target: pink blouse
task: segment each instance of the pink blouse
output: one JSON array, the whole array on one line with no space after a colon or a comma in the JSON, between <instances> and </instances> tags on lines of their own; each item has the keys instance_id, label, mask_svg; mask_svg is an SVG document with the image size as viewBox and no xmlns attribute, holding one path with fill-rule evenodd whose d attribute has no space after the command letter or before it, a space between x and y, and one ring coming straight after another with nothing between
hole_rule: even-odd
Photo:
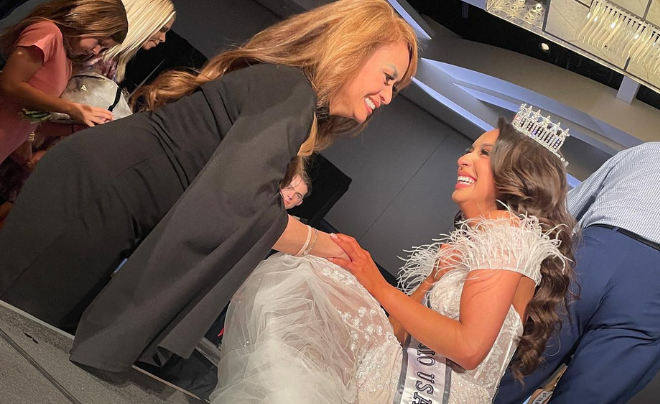
<instances>
[{"instance_id":1,"label":"pink blouse","mask_svg":"<svg viewBox=\"0 0 660 404\"><path fill-rule=\"evenodd\" d=\"M58 97L62 94L72 73L72 63L67 57L62 33L56 25L48 20L29 25L21 34L16 45L26 47L34 46L43 52L43 64L28 82L33 87L47 94ZM22 144L35 129L38 124L33 124L22 117L22 106L13 100L0 96L0 162L4 161L12 152Z\"/></svg>"}]
</instances>

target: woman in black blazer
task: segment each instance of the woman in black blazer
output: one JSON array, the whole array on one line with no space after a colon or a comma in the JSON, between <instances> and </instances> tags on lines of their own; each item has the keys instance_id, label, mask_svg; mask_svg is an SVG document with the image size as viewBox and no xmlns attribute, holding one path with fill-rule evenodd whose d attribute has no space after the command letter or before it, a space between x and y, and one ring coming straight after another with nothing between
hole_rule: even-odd
<instances>
[{"instance_id":1,"label":"woman in black blazer","mask_svg":"<svg viewBox=\"0 0 660 404\"><path fill-rule=\"evenodd\" d=\"M344 254L327 234L314 232L314 245L310 241L311 229L287 215L278 192L279 184L301 170L301 159L327 146L339 134L359 132L375 109L389 102L398 88L408 85L417 67L417 42L413 31L384 0L342 0L293 17L263 31L240 48L215 56L198 74L174 72L164 74L143 92L148 111L74 134L47 154L26 184L0 234L0 298L62 329L77 330L70 360L109 371L122 371L138 360L157 364L172 352L186 358L236 290L271 248L294 254L304 245L304 252L326 257ZM109 282L112 272L128 256L128 260Z\"/></svg>"}]
</instances>

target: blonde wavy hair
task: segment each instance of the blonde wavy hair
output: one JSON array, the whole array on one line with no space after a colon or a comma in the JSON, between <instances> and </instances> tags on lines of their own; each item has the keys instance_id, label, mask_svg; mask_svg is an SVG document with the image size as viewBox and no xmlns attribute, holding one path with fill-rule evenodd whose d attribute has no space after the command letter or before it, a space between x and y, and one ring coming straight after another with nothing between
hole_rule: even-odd
<instances>
[{"instance_id":1,"label":"blonde wavy hair","mask_svg":"<svg viewBox=\"0 0 660 404\"><path fill-rule=\"evenodd\" d=\"M212 58L198 73L175 71L162 74L150 86L146 86L138 92L137 97L143 97L144 109L151 110L190 94L203 84L221 78L224 74L257 63L267 63L297 67L301 69L311 83L317 95L317 112L327 107L330 100L343 90L345 85L358 74L361 68L379 47L403 41L407 44L410 56L410 64L397 87L397 91L409 85L417 69L418 45L414 31L394 10L385 0L339 0L295 16L274 25L257 34L241 47L223 53ZM357 134L364 128L369 119L363 123L337 116L321 116L317 113L310 135L300 148L299 157L308 156L329 146L336 137L342 134ZM285 179L290 179L293 174L301 172L302 161L294 161Z\"/></svg>"},{"instance_id":2,"label":"blonde wavy hair","mask_svg":"<svg viewBox=\"0 0 660 404\"><path fill-rule=\"evenodd\" d=\"M104 56L104 61L117 60L117 66L116 81L120 82L124 79L127 63L133 58L143 45L147 41L157 32L162 29L165 25L175 18L176 13L173 3L169 0L122 0L125 7L128 20L129 29L125 39L121 44L107 50Z\"/></svg>"},{"instance_id":3,"label":"blonde wavy hair","mask_svg":"<svg viewBox=\"0 0 660 404\"><path fill-rule=\"evenodd\" d=\"M22 32L29 26L38 22L51 21L60 29L65 40L65 48L69 58L75 60L80 59L72 55L69 43L72 39L89 37L110 38L118 43L122 43L127 35L128 23L124 6L120 0L54 0L37 6L24 18L18 23L8 28L0 36L0 49L8 55L14 48Z\"/></svg>"}]
</instances>

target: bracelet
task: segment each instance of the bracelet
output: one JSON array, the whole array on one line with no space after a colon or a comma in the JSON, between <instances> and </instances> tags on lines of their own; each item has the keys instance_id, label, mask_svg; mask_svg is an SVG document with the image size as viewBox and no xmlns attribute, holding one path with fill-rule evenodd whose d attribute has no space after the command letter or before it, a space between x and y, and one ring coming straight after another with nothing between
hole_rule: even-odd
<instances>
[{"instance_id":1,"label":"bracelet","mask_svg":"<svg viewBox=\"0 0 660 404\"><path fill-rule=\"evenodd\" d=\"M314 238L312 242L307 249L303 252L303 256L307 256L311 251L314 247L318 239L318 230L314 228Z\"/></svg>"},{"instance_id":2,"label":"bracelet","mask_svg":"<svg viewBox=\"0 0 660 404\"><path fill-rule=\"evenodd\" d=\"M309 244L311 237L312 232L312 228L309 226L307 226L308 229L306 241L305 242L301 248L295 255L296 256L302 256L303 253L307 248Z\"/></svg>"}]
</instances>

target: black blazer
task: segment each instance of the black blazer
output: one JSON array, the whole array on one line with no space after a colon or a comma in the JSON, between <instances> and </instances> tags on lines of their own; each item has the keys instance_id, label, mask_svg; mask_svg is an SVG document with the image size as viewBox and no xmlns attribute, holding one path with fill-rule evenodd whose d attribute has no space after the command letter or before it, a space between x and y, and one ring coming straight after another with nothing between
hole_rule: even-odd
<instances>
[{"instance_id":1,"label":"black blazer","mask_svg":"<svg viewBox=\"0 0 660 404\"><path fill-rule=\"evenodd\" d=\"M137 359L152 363L159 352L170 352L187 357L248 275L264 257L285 229L288 218L277 189L287 166L309 134L316 107L316 96L309 82L299 69L262 64L235 71L218 80L203 85L198 92L151 113L137 114L113 123L115 132L122 125L130 125L133 131L139 119L155 129L181 182L189 186L174 206L140 245L127 262L87 309L79 323L70 360L97 368L113 371L128 369Z\"/></svg>"}]
</instances>

